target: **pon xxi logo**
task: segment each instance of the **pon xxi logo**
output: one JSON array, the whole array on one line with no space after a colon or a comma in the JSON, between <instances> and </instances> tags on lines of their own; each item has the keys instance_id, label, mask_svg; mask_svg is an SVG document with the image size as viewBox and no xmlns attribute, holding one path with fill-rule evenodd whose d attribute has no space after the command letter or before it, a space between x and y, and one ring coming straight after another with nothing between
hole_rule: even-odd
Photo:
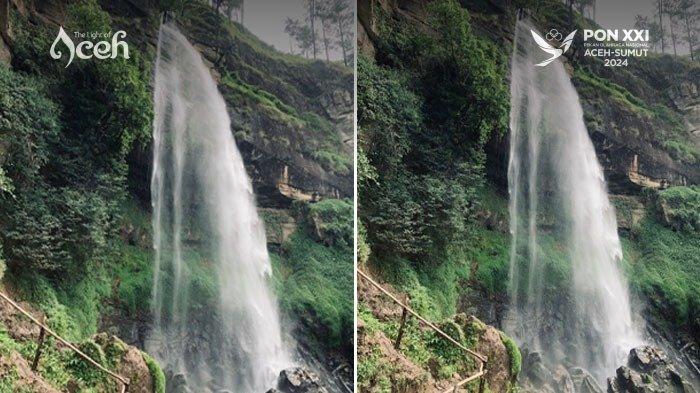
<instances>
[{"instance_id":1,"label":"pon xxi logo","mask_svg":"<svg viewBox=\"0 0 700 393\"><path fill-rule=\"evenodd\" d=\"M118 56L121 48L125 59L130 59L128 43L120 39L126 38L126 32L122 30L113 34L110 41L105 40L96 42L88 40L84 40L76 45L70 37L61 26L57 36L50 49L50 55L53 59L60 60L63 56L63 51L56 49L61 42L68 50L68 61L65 67L66 68L71 64L76 56L80 59L84 60L94 58L101 59L105 59L109 58L114 59ZM110 33L90 33L74 32L75 38L80 39L91 38L89 39L104 38L108 38Z\"/></svg>"},{"instance_id":2,"label":"pon xxi logo","mask_svg":"<svg viewBox=\"0 0 700 393\"><path fill-rule=\"evenodd\" d=\"M547 65L565 53L570 47L577 30L575 30L568 35L562 40L562 34L555 29L551 29L545 36L546 39L543 38L532 29L531 33L538 46L544 51L553 56L540 63L536 64L536 66L543 67ZM558 41L562 43L557 47L552 46L548 41L554 42Z\"/></svg>"}]
</instances>

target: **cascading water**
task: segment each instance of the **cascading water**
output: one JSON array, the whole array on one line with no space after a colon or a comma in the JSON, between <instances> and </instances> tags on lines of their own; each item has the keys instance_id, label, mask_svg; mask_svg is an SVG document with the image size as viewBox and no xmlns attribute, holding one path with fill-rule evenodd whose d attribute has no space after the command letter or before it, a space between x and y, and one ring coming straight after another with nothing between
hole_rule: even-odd
<instances>
[{"instance_id":1,"label":"cascading water","mask_svg":"<svg viewBox=\"0 0 700 393\"><path fill-rule=\"evenodd\" d=\"M268 286L271 271L263 224L258 216L252 187L230 129L230 122L225 103L199 53L176 28L163 24L159 34L155 79L154 162L151 188L152 196L155 259L153 297L154 329L146 345L170 371L185 374L193 386L214 386L239 392L262 392L273 386L278 372L290 363L282 338L276 302ZM191 312L194 295L195 279L201 281L205 271L210 272L218 299L215 309Z\"/></svg>"},{"instance_id":2,"label":"cascading water","mask_svg":"<svg viewBox=\"0 0 700 393\"><path fill-rule=\"evenodd\" d=\"M632 319L628 289L619 265L622 255L614 209L609 201L603 173L583 120L583 112L575 89L561 61L556 60L545 67L534 66L548 56L536 44L531 34L532 25L525 21L518 21L512 58L509 180L511 247L510 278L511 305L506 327L524 346L540 351L552 362L567 361L586 368L601 382L623 364L630 349L642 343L641 336ZM557 290L553 281L556 277L570 283L569 297L554 299ZM556 266L556 258L566 261L565 266ZM546 254L559 251L559 257Z\"/></svg>"}]
</instances>

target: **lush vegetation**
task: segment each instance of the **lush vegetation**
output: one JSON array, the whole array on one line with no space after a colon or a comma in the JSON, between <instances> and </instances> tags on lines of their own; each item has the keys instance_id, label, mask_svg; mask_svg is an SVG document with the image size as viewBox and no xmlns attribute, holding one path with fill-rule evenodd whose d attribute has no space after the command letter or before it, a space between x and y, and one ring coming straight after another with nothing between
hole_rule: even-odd
<instances>
[{"instance_id":1,"label":"lush vegetation","mask_svg":"<svg viewBox=\"0 0 700 393\"><path fill-rule=\"evenodd\" d=\"M429 6L431 31L427 32L407 24L394 23L388 18L381 26L385 29L377 64L361 57L358 66L358 122L360 129L360 162L359 169L361 216L372 250L378 261L385 255L403 256L426 265L439 265L451 243L468 235L471 220L477 204L476 191L483 182L484 144L491 136L505 130L507 115L507 91L505 83L505 58L487 41L477 37L471 32L468 13L454 1L438 1Z\"/></svg>"},{"instance_id":2,"label":"lush vegetation","mask_svg":"<svg viewBox=\"0 0 700 393\"><path fill-rule=\"evenodd\" d=\"M658 200L661 210L671 227L679 231L694 232L700 232L700 186L688 186L690 187L679 186L669 188L660 192Z\"/></svg>"},{"instance_id":3,"label":"lush vegetation","mask_svg":"<svg viewBox=\"0 0 700 393\"><path fill-rule=\"evenodd\" d=\"M354 292L352 238L353 225L352 205L351 201L327 199L310 205L303 203L297 204L296 209L302 222L299 227L282 246L278 253L272 255L278 293L282 308L291 315L301 316L302 322L312 324L311 329L317 335L316 340L322 346L342 349L351 357L354 331L353 304L352 300Z\"/></svg>"},{"instance_id":4,"label":"lush vegetation","mask_svg":"<svg viewBox=\"0 0 700 393\"><path fill-rule=\"evenodd\" d=\"M473 347L482 328L451 317L465 291L482 290L493 295L504 292L507 281L508 239L506 234L483 227L476 214L487 209L504 209L504 204L491 206L503 200L485 186L485 145L490 139L499 137L507 128L508 100L504 52L472 32L469 13L454 0L440 0L427 5L429 28L395 20L377 7L379 37L374 42L377 48L375 59L358 58L358 116L359 136L358 169L360 215L358 249L360 268L369 268L410 298L411 306L422 315L435 321L468 347ZM431 371L437 379L449 378L455 373L464 373L474 366L469 359L413 321L408 324L401 350L413 363ZM380 349L374 349L369 356L359 358L358 381L361 388L373 387L384 391L410 381L395 381L393 366L383 363ZM399 321L380 321L361 302L360 315L369 335L376 330L395 340ZM514 376L519 372L519 351L512 345L508 350L512 357Z\"/></svg>"},{"instance_id":5,"label":"lush vegetation","mask_svg":"<svg viewBox=\"0 0 700 393\"><path fill-rule=\"evenodd\" d=\"M651 203L642 222L623 238L623 243L629 280L632 287L638 294L649 301L653 311L670 326L697 328L696 318L700 315L700 262L700 239L694 226L697 221L697 208L692 208L697 202L697 188L675 187L659 192L658 201L669 201L666 214L658 203Z\"/></svg>"},{"instance_id":6,"label":"lush vegetation","mask_svg":"<svg viewBox=\"0 0 700 393\"><path fill-rule=\"evenodd\" d=\"M414 364L425 370L429 370L434 379L451 379L455 374L467 375L475 370L476 364L472 357L434 331L420 324L412 317L405 325L401 343L400 352ZM420 381L397 381L397 375L406 370L396 370L401 364L391 364L382 358L382 351L388 349L374 343L374 347L362 349L370 352L370 356L361 357L358 367L358 383L361 389L373 388L376 392L390 392L397 388L420 384ZM472 319L463 314L458 314L452 317L443 319L437 324L439 328L467 348L476 349L479 338L487 327L477 319ZM397 340L400 323L399 319L386 321L378 320L371 310L361 304L359 308L359 318L361 322L364 336L371 341L371 337L379 332L384 335L393 343ZM510 388L515 388L514 382L521 369L521 358L520 351L511 338L499 331L501 340L509 356L511 381ZM478 383L473 383L465 387L470 391L476 391ZM419 301L410 303L415 307L422 308L426 306ZM421 375L414 379L425 379L428 375Z\"/></svg>"},{"instance_id":7,"label":"lush vegetation","mask_svg":"<svg viewBox=\"0 0 700 393\"><path fill-rule=\"evenodd\" d=\"M127 156L136 145L148 140L152 116L149 90L150 70L145 56L132 46L129 60L119 57L111 61L97 62L76 61L68 68L46 55L56 32L14 11L11 16L16 33L13 50L13 70L0 65L0 138L3 142L0 176L0 242L8 270L4 282L18 298L30 302L47 316L47 324L64 337L75 342L109 367L115 367L125 347L121 343L117 352L111 344L104 347L91 341L105 308L104 300L112 297L116 283L132 309L143 303L146 275L150 275L150 265L140 249L129 245L119 235L127 203ZM114 391L114 382L67 351L58 349L52 339L48 341L39 372L45 380L61 390L69 383L76 383L79 390L88 392ZM68 6L65 28L70 31L88 31L102 33L113 31L110 16L93 0L74 3ZM32 359L36 342L16 342L6 335L1 345L4 349L17 351L26 359ZM156 362L151 362L150 369L154 376L163 374Z\"/></svg>"}]
</instances>

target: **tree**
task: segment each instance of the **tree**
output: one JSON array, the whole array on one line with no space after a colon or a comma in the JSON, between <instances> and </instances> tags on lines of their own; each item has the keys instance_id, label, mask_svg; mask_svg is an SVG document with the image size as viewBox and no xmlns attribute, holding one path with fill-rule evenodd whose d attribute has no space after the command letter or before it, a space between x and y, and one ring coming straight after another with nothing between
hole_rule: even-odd
<instances>
[{"instance_id":1,"label":"tree","mask_svg":"<svg viewBox=\"0 0 700 393\"><path fill-rule=\"evenodd\" d=\"M698 9L694 0L680 0L678 7L677 12L682 23L682 26L685 31L685 35L683 38L684 42L688 45L691 59L694 61L694 50L697 46L698 18L700 14L700 9Z\"/></svg>"},{"instance_id":2,"label":"tree","mask_svg":"<svg viewBox=\"0 0 700 393\"><path fill-rule=\"evenodd\" d=\"M317 51L315 22L317 9L316 4L317 0L305 0L307 7L308 18L310 25L311 41L313 52L313 58L316 59Z\"/></svg>"},{"instance_id":3,"label":"tree","mask_svg":"<svg viewBox=\"0 0 700 393\"><path fill-rule=\"evenodd\" d=\"M329 50L332 50L334 46L333 42L330 41L328 36L332 33L332 24L331 5L330 1L326 0L321 2L317 9L317 15L321 21L321 29L326 59L326 61L330 61Z\"/></svg>"},{"instance_id":4,"label":"tree","mask_svg":"<svg viewBox=\"0 0 700 393\"><path fill-rule=\"evenodd\" d=\"M347 67L352 62L353 48L353 41L348 36L352 28L354 16L352 11L351 4L348 0L330 0L329 12L330 18L336 29L338 39L337 46L341 49L344 63Z\"/></svg>"},{"instance_id":5,"label":"tree","mask_svg":"<svg viewBox=\"0 0 700 393\"><path fill-rule=\"evenodd\" d=\"M576 7L579 13L583 16L585 16L587 10L596 10L595 9L596 0L575 0L573 1L576 5ZM592 18L593 18L594 11L592 13L588 12L589 16L587 17Z\"/></svg>"},{"instance_id":6,"label":"tree","mask_svg":"<svg viewBox=\"0 0 700 393\"><path fill-rule=\"evenodd\" d=\"M665 52L665 45L663 25L663 18L665 6L665 0L657 0L657 8L656 15L659 19L658 29L659 27L659 37L661 44L661 53Z\"/></svg>"},{"instance_id":7,"label":"tree","mask_svg":"<svg viewBox=\"0 0 700 393\"><path fill-rule=\"evenodd\" d=\"M669 30L673 49L675 57L678 55L677 51L677 47L676 32L674 26L678 20L673 19L678 16L679 12L678 8L680 5L680 0L666 0L666 6L665 10L667 15L669 19Z\"/></svg>"},{"instance_id":8,"label":"tree","mask_svg":"<svg viewBox=\"0 0 700 393\"><path fill-rule=\"evenodd\" d=\"M311 30L309 26L301 23L299 20L295 19L287 18L285 21L285 31L297 44L301 52L305 57L309 57L308 54L312 47L312 35Z\"/></svg>"}]
</instances>

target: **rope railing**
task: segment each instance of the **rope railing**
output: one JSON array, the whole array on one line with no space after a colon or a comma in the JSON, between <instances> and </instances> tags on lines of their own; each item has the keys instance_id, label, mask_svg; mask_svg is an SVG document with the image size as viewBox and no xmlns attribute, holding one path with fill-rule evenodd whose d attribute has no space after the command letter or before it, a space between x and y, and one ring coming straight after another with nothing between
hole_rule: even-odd
<instances>
[{"instance_id":1,"label":"rope railing","mask_svg":"<svg viewBox=\"0 0 700 393\"><path fill-rule=\"evenodd\" d=\"M485 365L487 362L487 357L468 348L457 341L434 324L420 315L374 280L368 275L357 268L358 275L366 280L394 302L402 307L402 312L401 323L395 347L398 351L404 328L408 314L413 316L454 345L467 353L477 359L478 367L478 371L465 379L460 381L452 387L444 391L444 393L457 392L458 388L472 381L484 376L486 374ZM480 384L480 391L483 391L483 384Z\"/></svg>"},{"instance_id":2,"label":"rope railing","mask_svg":"<svg viewBox=\"0 0 700 393\"><path fill-rule=\"evenodd\" d=\"M83 352L73 344L63 338L43 323L38 320L32 315L9 297L7 295L0 291L0 297L9 303L14 308L32 321L36 325L40 327L40 332L39 341L34 359L32 363L32 370L36 372L44 341L45 334L48 334L52 336L57 340L70 349L94 367L106 373L121 384L120 393L124 393L128 391L130 381L129 379L113 372L103 366Z\"/></svg>"}]
</instances>

